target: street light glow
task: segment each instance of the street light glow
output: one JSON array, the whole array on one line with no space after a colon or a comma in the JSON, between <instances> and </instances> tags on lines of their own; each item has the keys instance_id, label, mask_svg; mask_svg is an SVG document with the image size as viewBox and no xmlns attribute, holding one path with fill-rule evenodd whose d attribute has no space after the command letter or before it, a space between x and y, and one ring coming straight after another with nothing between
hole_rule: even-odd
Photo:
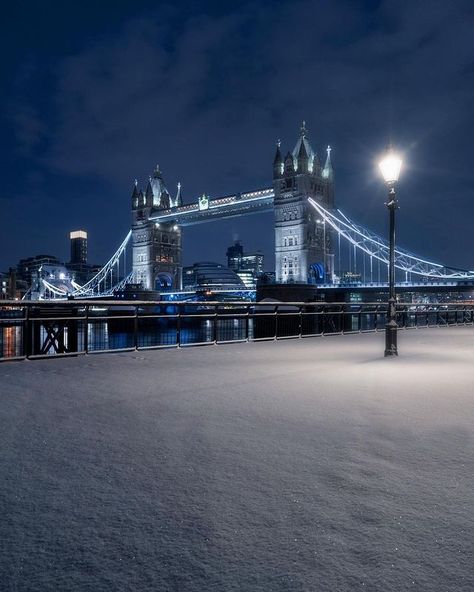
<instances>
[{"instance_id":1,"label":"street light glow","mask_svg":"<svg viewBox=\"0 0 474 592\"><path fill-rule=\"evenodd\" d=\"M379 168L386 183L388 184L397 183L402 164L402 159L395 153L390 148L385 156L379 163Z\"/></svg>"}]
</instances>

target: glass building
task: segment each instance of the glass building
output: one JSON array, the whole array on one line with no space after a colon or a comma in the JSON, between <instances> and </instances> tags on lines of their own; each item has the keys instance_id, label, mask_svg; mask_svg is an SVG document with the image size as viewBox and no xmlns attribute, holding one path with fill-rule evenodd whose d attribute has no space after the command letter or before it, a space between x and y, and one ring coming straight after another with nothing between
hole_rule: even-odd
<instances>
[{"instance_id":1,"label":"glass building","mask_svg":"<svg viewBox=\"0 0 474 592\"><path fill-rule=\"evenodd\" d=\"M232 270L222 264L211 262L199 262L183 268L183 290L188 291L202 291L246 289L246 287L241 278Z\"/></svg>"},{"instance_id":2,"label":"glass building","mask_svg":"<svg viewBox=\"0 0 474 592\"><path fill-rule=\"evenodd\" d=\"M228 267L237 274L248 289L255 289L258 277L263 273L264 255L258 252L253 254L245 253L241 241L235 241L227 250L226 254L228 262Z\"/></svg>"}]
</instances>

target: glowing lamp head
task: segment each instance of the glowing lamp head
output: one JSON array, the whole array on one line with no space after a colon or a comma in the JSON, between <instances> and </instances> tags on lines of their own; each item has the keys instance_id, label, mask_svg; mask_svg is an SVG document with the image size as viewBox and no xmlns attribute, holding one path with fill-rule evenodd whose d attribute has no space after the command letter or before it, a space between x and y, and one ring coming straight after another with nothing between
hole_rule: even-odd
<instances>
[{"instance_id":1,"label":"glowing lamp head","mask_svg":"<svg viewBox=\"0 0 474 592\"><path fill-rule=\"evenodd\" d=\"M379 168L386 183L391 184L396 183L398 180L402 164L401 159L390 147L387 152L383 158L379 163Z\"/></svg>"}]
</instances>

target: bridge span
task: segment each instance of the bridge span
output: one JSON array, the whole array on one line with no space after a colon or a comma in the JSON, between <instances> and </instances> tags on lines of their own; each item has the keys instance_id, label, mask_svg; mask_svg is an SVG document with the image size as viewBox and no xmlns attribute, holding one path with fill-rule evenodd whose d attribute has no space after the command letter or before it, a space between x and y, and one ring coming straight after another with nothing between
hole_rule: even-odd
<instances>
[{"instance_id":1,"label":"bridge span","mask_svg":"<svg viewBox=\"0 0 474 592\"><path fill-rule=\"evenodd\" d=\"M175 223L181 226L189 226L214 220L264 212L273 211L274 195L274 188L267 188L212 199L205 195L201 196L197 202L167 209L155 209L151 211L149 219L156 223Z\"/></svg>"}]
</instances>

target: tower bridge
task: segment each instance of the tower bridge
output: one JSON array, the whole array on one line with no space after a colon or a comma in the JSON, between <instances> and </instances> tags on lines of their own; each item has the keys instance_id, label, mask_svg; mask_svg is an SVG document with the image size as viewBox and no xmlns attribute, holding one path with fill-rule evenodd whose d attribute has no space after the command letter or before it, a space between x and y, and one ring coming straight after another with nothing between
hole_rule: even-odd
<instances>
[{"instance_id":1,"label":"tower bridge","mask_svg":"<svg viewBox=\"0 0 474 592\"><path fill-rule=\"evenodd\" d=\"M386 284L389 259L388 241L353 220L336 207L334 187L334 173L331 156L331 148L327 146L324 165L310 143L304 121L296 145L284 154L278 141L273 162L273 186L212 198L204 194L192 203L183 204L180 182L174 195L169 193L158 165L142 191L135 180L131 197L132 228L108 263L84 287L73 283L73 297L90 297L113 294L115 289L129 283L140 284L146 290L180 291L182 287L182 227L234 217L270 211L274 212L276 283L299 284L317 283L322 286L342 286L354 281L360 285ZM395 253L396 280L400 285L425 286L430 283L449 285L473 285L474 272L451 267L420 257L397 246ZM62 284L49 277L44 280L42 297L61 298L71 295ZM126 252L132 250L131 264Z\"/></svg>"},{"instance_id":2,"label":"tower bridge","mask_svg":"<svg viewBox=\"0 0 474 592\"><path fill-rule=\"evenodd\" d=\"M273 187L211 199L204 194L195 203L183 205L180 183L175 197L171 197L158 166L150 178L145 191L139 190L136 181L132 195L132 227L133 273L135 281L150 290L169 289L182 289L182 227L227 218L274 210L276 277L277 282L306 283L315 279L318 273L333 274L332 232L316 224L318 215L308 201L310 197L330 210L334 208L334 179L329 146L324 167L308 140L306 127L304 122L294 149L283 155L278 141L273 164Z\"/></svg>"}]
</instances>

